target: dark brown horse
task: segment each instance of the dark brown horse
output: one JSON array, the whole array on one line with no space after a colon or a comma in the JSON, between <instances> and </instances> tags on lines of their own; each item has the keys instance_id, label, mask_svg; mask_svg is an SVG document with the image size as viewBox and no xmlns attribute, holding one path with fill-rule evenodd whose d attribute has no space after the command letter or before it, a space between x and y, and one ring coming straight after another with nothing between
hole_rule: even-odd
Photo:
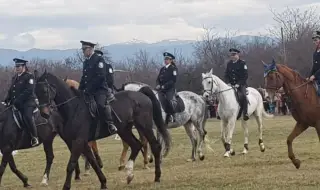
<instances>
[{"instance_id":1,"label":"dark brown horse","mask_svg":"<svg viewBox=\"0 0 320 190\"><path fill-rule=\"evenodd\" d=\"M61 132L60 135L71 149L71 154L67 168L67 175L63 189L67 190L71 188L71 179L73 170L76 168L77 162L81 154L84 154L95 171L100 181L101 189L107 189L107 181L105 176L99 167L89 146L87 141L97 140L111 135L107 127L102 126L95 130L96 124L95 120L91 115L85 100L85 95L73 88L70 88L63 80L48 72L44 72L40 77L37 77L36 88L35 92L39 100L41 114L46 118L51 117L50 107L55 103L61 116L65 122L65 126ZM135 137L132 132L133 125L148 139L155 159L155 182L160 182L161 172L160 162L161 150L161 145L154 135L152 128L154 122L164 141L165 149L167 154L171 146L171 138L169 133L165 126L162 116L160 103L155 96L150 88L146 87L139 90L139 92L129 91L120 92L115 94L116 100L110 103L118 117L115 123L118 129L118 134L124 141L130 145L131 153L127 166L128 171L127 178L128 184L133 178L133 168L134 162L142 146L140 142ZM90 132L96 132L91 135Z\"/></svg>"},{"instance_id":2,"label":"dark brown horse","mask_svg":"<svg viewBox=\"0 0 320 190\"><path fill-rule=\"evenodd\" d=\"M294 165L298 170L300 167L300 160L296 158L293 152L292 144L293 140L306 130L310 125L316 129L319 139L320 137L320 111L319 98L314 87L312 82L309 81L304 78L297 72L289 68L288 66L280 64L276 64L274 59L271 64L264 64L265 70L265 87L267 90L270 98L273 100L276 91L277 91L282 87L287 95L291 98L292 102L292 117L296 120L296 124L291 134L287 137L288 155Z\"/></svg>"}]
</instances>

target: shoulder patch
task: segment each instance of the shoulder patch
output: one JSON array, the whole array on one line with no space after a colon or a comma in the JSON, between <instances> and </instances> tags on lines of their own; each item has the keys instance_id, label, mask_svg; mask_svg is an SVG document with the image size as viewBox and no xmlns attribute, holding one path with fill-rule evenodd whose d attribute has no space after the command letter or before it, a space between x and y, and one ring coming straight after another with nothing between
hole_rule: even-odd
<instances>
[{"instance_id":1,"label":"shoulder patch","mask_svg":"<svg viewBox=\"0 0 320 190\"><path fill-rule=\"evenodd\" d=\"M245 63L244 68L245 69L247 69L247 65Z\"/></svg>"},{"instance_id":2,"label":"shoulder patch","mask_svg":"<svg viewBox=\"0 0 320 190\"><path fill-rule=\"evenodd\" d=\"M175 76L177 75L177 71L175 69L173 72L174 77Z\"/></svg>"},{"instance_id":3,"label":"shoulder patch","mask_svg":"<svg viewBox=\"0 0 320 190\"><path fill-rule=\"evenodd\" d=\"M34 80L33 79L29 79L29 84L33 84L34 82Z\"/></svg>"},{"instance_id":4,"label":"shoulder patch","mask_svg":"<svg viewBox=\"0 0 320 190\"><path fill-rule=\"evenodd\" d=\"M99 66L99 68L103 68L104 67L104 63L103 62L99 62L98 68Z\"/></svg>"},{"instance_id":5,"label":"shoulder patch","mask_svg":"<svg viewBox=\"0 0 320 190\"><path fill-rule=\"evenodd\" d=\"M111 68L109 68L109 73L113 73L113 69Z\"/></svg>"}]
</instances>

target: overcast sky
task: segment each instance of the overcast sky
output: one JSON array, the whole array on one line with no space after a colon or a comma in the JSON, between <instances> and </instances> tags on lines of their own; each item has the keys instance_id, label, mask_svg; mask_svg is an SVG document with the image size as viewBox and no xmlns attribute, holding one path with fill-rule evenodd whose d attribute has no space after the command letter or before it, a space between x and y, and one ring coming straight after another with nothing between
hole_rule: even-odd
<instances>
[{"instance_id":1,"label":"overcast sky","mask_svg":"<svg viewBox=\"0 0 320 190\"><path fill-rule=\"evenodd\" d=\"M47 49L56 48L63 49L80 47L79 40L87 40L100 43L106 45L115 43L131 41L133 39L137 39L149 42L154 42L166 39L176 39L195 40L199 38L203 32L203 26L214 27L222 31L226 29L239 31L239 34L251 34L266 33L266 28L273 24L272 16L269 9L272 8L281 11L287 6L304 8L314 5L320 6L319 0L118 0L0 0L0 48L11 48L21 50L33 48L40 48Z\"/></svg>"}]
</instances>

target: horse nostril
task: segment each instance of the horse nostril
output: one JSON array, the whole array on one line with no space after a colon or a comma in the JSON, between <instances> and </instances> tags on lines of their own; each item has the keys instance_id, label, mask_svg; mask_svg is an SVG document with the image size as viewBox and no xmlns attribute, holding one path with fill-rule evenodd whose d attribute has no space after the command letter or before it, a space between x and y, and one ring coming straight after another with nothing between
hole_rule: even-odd
<instances>
[{"instance_id":1,"label":"horse nostril","mask_svg":"<svg viewBox=\"0 0 320 190\"><path fill-rule=\"evenodd\" d=\"M206 98L210 97L208 96L210 95L205 95Z\"/></svg>"}]
</instances>

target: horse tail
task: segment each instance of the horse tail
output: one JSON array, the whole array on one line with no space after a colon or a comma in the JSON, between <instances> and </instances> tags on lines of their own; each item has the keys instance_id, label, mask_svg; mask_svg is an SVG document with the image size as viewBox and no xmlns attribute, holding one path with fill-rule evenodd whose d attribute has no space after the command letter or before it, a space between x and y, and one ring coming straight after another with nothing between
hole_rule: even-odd
<instances>
[{"instance_id":1,"label":"horse tail","mask_svg":"<svg viewBox=\"0 0 320 190\"><path fill-rule=\"evenodd\" d=\"M171 137L169 132L165 124L163 119L162 114L161 106L159 101L149 86L144 86L138 91L149 97L152 102L153 108L153 119L155 123L160 134L164 140L165 147L164 158L169 153L171 146Z\"/></svg>"},{"instance_id":2,"label":"horse tail","mask_svg":"<svg viewBox=\"0 0 320 190\"><path fill-rule=\"evenodd\" d=\"M262 107L262 116L265 118L272 118L275 116L272 114L268 114L265 110L263 104Z\"/></svg>"}]
</instances>

